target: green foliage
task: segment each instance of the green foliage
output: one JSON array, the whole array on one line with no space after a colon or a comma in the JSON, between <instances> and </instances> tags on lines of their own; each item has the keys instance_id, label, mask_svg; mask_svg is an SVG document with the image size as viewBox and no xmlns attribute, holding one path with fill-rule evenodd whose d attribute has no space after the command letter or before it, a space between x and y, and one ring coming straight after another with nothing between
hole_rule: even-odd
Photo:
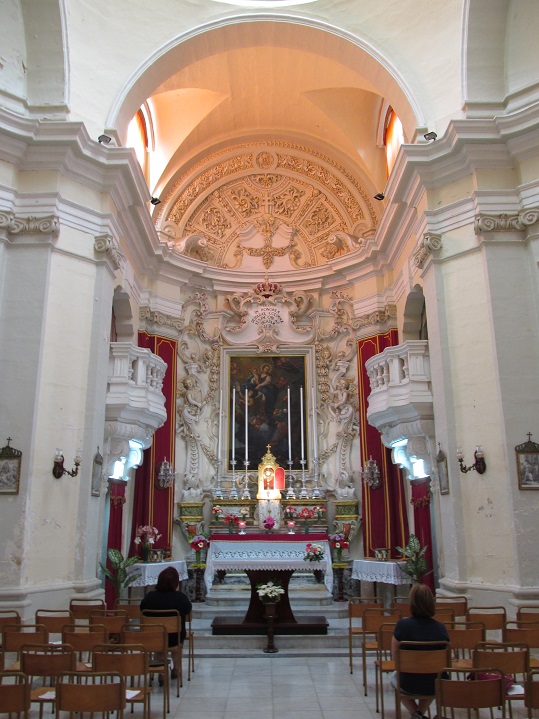
<instances>
[{"instance_id":1,"label":"green foliage","mask_svg":"<svg viewBox=\"0 0 539 719\"><path fill-rule=\"evenodd\" d=\"M432 570L428 572L428 566L427 561L424 555L428 549L428 545L421 547L418 537L411 533L407 546L405 548L397 547L395 548L406 558L405 565L398 565L402 571L410 577L413 583L419 583L423 576L430 574Z\"/></svg>"},{"instance_id":2,"label":"green foliage","mask_svg":"<svg viewBox=\"0 0 539 719\"><path fill-rule=\"evenodd\" d=\"M141 573L133 573L127 576L127 568L138 562L139 558L136 556L132 556L125 559L120 551L116 549L109 549L107 554L110 563L111 569L100 563L100 567L105 576L112 582L115 588L115 594L116 598L121 596L122 589L126 588L136 580L141 577Z\"/></svg>"}]
</instances>

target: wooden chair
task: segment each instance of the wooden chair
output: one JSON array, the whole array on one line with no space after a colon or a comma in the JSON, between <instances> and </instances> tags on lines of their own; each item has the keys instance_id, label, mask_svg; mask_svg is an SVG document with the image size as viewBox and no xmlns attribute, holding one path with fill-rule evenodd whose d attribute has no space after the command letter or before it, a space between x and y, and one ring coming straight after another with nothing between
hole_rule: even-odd
<instances>
[{"instance_id":1,"label":"wooden chair","mask_svg":"<svg viewBox=\"0 0 539 719\"><path fill-rule=\"evenodd\" d=\"M452 668L456 671L464 672L472 670L472 652L476 645L486 640L486 633L484 625L480 622L464 622L456 621L454 622L447 622L445 625L450 641L452 653Z\"/></svg>"},{"instance_id":2,"label":"wooden chair","mask_svg":"<svg viewBox=\"0 0 539 719\"><path fill-rule=\"evenodd\" d=\"M439 607L436 611L433 619L442 623L445 624L449 622L454 622L455 618L454 610L450 607Z\"/></svg>"},{"instance_id":3,"label":"wooden chair","mask_svg":"<svg viewBox=\"0 0 539 719\"><path fill-rule=\"evenodd\" d=\"M54 709L55 699L55 689L58 678L63 673L76 671L76 653L70 645L59 644L61 645L25 645L21 646L20 659L21 671L27 675L32 683L37 679L41 679L41 685L31 689L31 701L39 705L39 717L42 719L43 713L43 708L46 703L51 703Z\"/></svg>"},{"instance_id":4,"label":"wooden chair","mask_svg":"<svg viewBox=\"0 0 539 719\"><path fill-rule=\"evenodd\" d=\"M120 598L115 601L115 609L120 610L126 611L130 622L137 624L140 623L140 600L136 599Z\"/></svg>"},{"instance_id":5,"label":"wooden chair","mask_svg":"<svg viewBox=\"0 0 539 719\"><path fill-rule=\"evenodd\" d=\"M95 598L74 598L70 600L69 609L72 613L76 624L88 624L89 622L90 616L93 612L106 609L105 603L103 599Z\"/></svg>"},{"instance_id":6,"label":"wooden chair","mask_svg":"<svg viewBox=\"0 0 539 719\"><path fill-rule=\"evenodd\" d=\"M168 654L172 657L176 655L176 662L177 667L176 680L177 697L179 697L180 691L180 686L183 686L182 661L182 645L180 641L180 637L182 625L182 619L178 610L143 610L141 613L141 625L148 624L159 624L165 626L168 634L177 634L177 643L172 646L168 645Z\"/></svg>"},{"instance_id":7,"label":"wooden chair","mask_svg":"<svg viewBox=\"0 0 539 719\"><path fill-rule=\"evenodd\" d=\"M108 636L108 641L118 643L122 627L129 622L128 612L122 609L108 610L106 609L94 611L90 614L89 621L90 627L96 625L102 625L107 628Z\"/></svg>"},{"instance_id":8,"label":"wooden chair","mask_svg":"<svg viewBox=\"0 0 539 719\"><path fill-rule=\"evenodd\" d=\"M368 693L367 680L367 652L376 652L378 648L377 639L378 632L382 624L391 624L395 625L401 617L400 612L389 610L392 613L388 613L385 609L367 609L363 616L361 645L363 669L363 682L365 697Z\"/></svg>"},{"instance_id":9,"label":"wooden chair","mask_svg":"<svg viewBox=\"0 0 539 719\"><path fill-rule=\"evenodd\" d=\"M68 610L55 610L37 609L35 615L35 623L44 625L47 629L49 634L49 642L51 639L51 635L57 635L61 637L62 630L65 625L70 625L74 623L74 617L72 612Z\"/></svg>"},{"instance_id":10,"label":"wooden chair","mask_svg":"<svg viewBox=\"0 0 539 719\"><path fill-rule=\"evenodd\" d=\"M126 699L127 703L133 705L139 703L143 708L143 719L150 719L150 704L151 692L148 681L149 672L148 653L143 645L127 644L105 645L95 645L92 655L93 663L92 672L105 672L116 671L123 677L130 692Z\"/></svg>"},{"instance_id":11,"label":"wooden chair","mask_svg":"<svg viewBox=\"0 0 539 719\"><path fill-rule=\"evenodd\" d=\"M384 609L380 598L354 597L349 599L348 608L349 628L348 632L349 644L349 655L350 673L353 673L353 641L355 637L360 637L362 633L361 625L364 612L368 609Z\"/></svg>"},{"instance_id":12,"label":"wooden chair","mask_svg":"<svg viewBox=\"0 0 539 719\"><path fill-rule=\"evenodd\" d=\"M486 641L477 645L472 654L472 665L475 670L480 669L484 671L487 667L495 667L507 675L511 675L514 682L524 687L529 670L529 649L526 644L512 643L490 642ZM505 693L505 699L509 706L509 716L512 717L512 701L521 701L525 699L524 688L522 692Z\"/></svg>"},{"instance_id":13,"label":"wooden chair","mask_svg":"<svg viewBox=\"0 0 539 719\"><path fill-rule=\"evenodd\" d=\"M195 672L194 655L194 632L192 628L192 611L185 617L186 635L186 640L188 644L188 681L190 681L191 676L191 672Z\"/></svg>"},{"instance_id":14,"label":"wooden chair","mask_svg":"<svg viewBox=\"0 0 539 719\"><path fill-rule=\"evenodd\" d=\"M410 602L408 597L397 597L391 601L390 608L391 610L395 610L400 612L402 618L410 617L411 613Z\"/></svg>"},{"instance_id":15,"label":"wooden chair","mask_svg":"<svg viewBox=\"0 0 539 719\"><path fill-rule=\"evenodd\" d=\"M449 607L453 609L455 619L461 618L465 619L468 609L468 600L466 596L456 595L451 596L437 597L435 600L435 606L436 610L447 607Z\"/></svg>"},{"instance_id":16,"label":"wooden chair","mask_svg":"<svg viewBox=\"0 0 539 719\"><path fill-rule=\"evenodd\" d=\"M62 631L62 642L71 646L77 654L77 671L82 672L89 672L91 669L90 655L96 645L107 643L108 639L108 633L107 628L103 625L93 625L90 627L84 627L75 624L65 626Z\"/></svg>"},{"instance_id":17,"label":"wooden chair","mask_svg":"<svg viewBox=\"0 0 539 719\"><path fill-rule=\"evenodd\" d=\"M2 713L13 715L19 718L28 719L31 702L31 698L30 693L31 685L27 675L22 672L16 671L0 672L0 706Z\"/></svg>"},{"instance_id":18,"label":"wooden chair","mask_svg":"<svg viewBox=\"0 0 539 719\"><path fill-rule=\"evenodd\" d=\"M499 677L491 680L476 680L472 681L458 678L459 671L446 667L443 678L440 674L436 680L436 696L437 716L442 717L449 716L448 710L452 710L450 716L454 716L454 709L467 709L469 718L469 710L474 709L478 719L480 715L480 709L490 709L490 717L494 708L501 707L503 719L506 713L503 672L496 669L489 669L488 673Z\"/></svg>"},{"instance_id":19,"label":"wooden chair","mask_svg":"<svg viewBox=\"0 0 539 719\"><path fill-rule=\"evenodd\" d=\"M3 626L6 624L14 625L15 624L20 624L22 623L20 615L16 610L0 610L0 645L1 647Z\"/></svg>"},{"instance_id":20,"label":"wooden chair","mask_svg":"<svg viewBox=\"0 0 539 719\"><path fill-rule=\"evenodd\" d=\"M503 642L508 643L523 643L527 645L530 650L530 654L529 663L530 669L539 669L539 659L531 655L532 650L539 650L539 622L526 622L518 620L514 622L508 621L505 625L503 632Z\"/></svg>"},{"instance_id":21,"label":"wooden chair","mask_svg":"<svg viewBox=\"0 0 539 719\"><path fill-rule=\"evenodd\" d=\"M473 622L480 622L484 624L487 635L487 640L494 639L501 639L503 630L507 619L505 607L501 606L487 606L483 607L470 607L467 612L466 617L466 621Z\"/></svg>"},{"instance_id":22,"label":"wooden chair","mask_svg":"<svg viewBox=\"0 0 539 719\"><path fill-rule=\"evenodd\" d=\"M377 640L377 652L375 664L376 702L376 712L379 713L379 708L381 708L382 719L384 719L385 712L384 707L384 694L383 675L395 672L395 663L391 656L391 648L393 635L395 627L395 623L390 623L381 625L378 631Z\"/></svg>"},{"instance_id":23,"label":"wooden chair","mask_svg":"<svg viewBox=\"0 0 539 719\"><path fill-rule=\"evenodd\" d=\"M517 609L516 621L535 622L539 622L539 606L533 605L523 605Z\"/></svg>"},{"instance_id":24,"label":"wooden chair","mask_svg":"<svg viewBox=\"0 0 539 719\"><path fill-rule=\"evenodd\" d=\"M48 633L46 627L40 624L4 624L2 632L2 648L7 653L14 653L16 656L16 665L12 665L11 669L18 670L20 667L20 651L22 646L26 644L39 644L43 645L48 643Z\"/></svg>"},{"instance_id":25,"label":"wooden chair","mask_svg":"<svg viewBox=\"0 0 539 719\"><path fill-rule=\"evenodd\" d=\"M76 714L117 712L116 719L123 719L123 714L126 704L126 696L125 683L120 674L116 672L101 673L91 672L82 674L74 673L69 673L60 677L57 685L56 700L56 718L60 719L62 712L69 712L70 719Z\"/></svg>"},{"instance_id":26,"label":"wooden chair","mask_svg":"<svg viewBox=\"0 0 539 719\"><path fill-rule=\"evenodd\" d=\"M525 706L528 710L528 719L532 719L532 714L534 709L539 709L539 681L537 680L539 677L539 670L530 670L527 675L525 687Z\"/></svg>"},{"instance_id":27,"label":"wooden chair","mask_svg":"<svg viewBox=\"0 0 539 719\"><path fill-rule=\"evenodd\" d=\"M168 651L168 634L165 626L154 624L141 624L140 627L134 627L130 625L125 625L122 629L120 637L121 644L125 644L142 645L148 653L151 658L149 660L149 673L152 678L154 673L162 673L164 685L163 700L163 719L170 710L169 676L167 655Z\"/></svg>"},{"instance_id":28,"label":"wooden chair","mask_svg":"<svg viewBox=\"0 0 539 719\"><path fill-rule=\"evenodd\" d=\"M437 675L451 665L451 656L449 642L403 642L399 643L395 658L396 675L395 703L397 719L401 719L401 699L403 695L400 688L401 674L432 674ZM406 693L405 697L413 699L430 698L434 699L436 695L417 695Z\"/></svg>"}]
</instances>

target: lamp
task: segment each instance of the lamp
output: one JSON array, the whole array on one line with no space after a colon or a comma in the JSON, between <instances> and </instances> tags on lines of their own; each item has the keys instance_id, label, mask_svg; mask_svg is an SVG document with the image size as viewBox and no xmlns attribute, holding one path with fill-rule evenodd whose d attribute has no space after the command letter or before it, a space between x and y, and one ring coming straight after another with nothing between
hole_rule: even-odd
<instances>
[{"instance_id":1,"label":"lamp","mask_svg":"<svg viewBox=\"0 0 539 719\"><path fill-rule=\"evenodd\" d=\"M170 462L167 461L166 457L164 457L164 460L158 465L157 470L157 480L156 485L158 488L165 489L172 487L176 474Z\"/></svg>"},{"instance_id":2,"label":"lamp","mask_svg":"<svg viewBox=\"0 0 539 719\"><path fill-rule=\"evenodd\" d=\"M381 201L385 199L385 197L384 193L381 192L374 195L374 199Z\"/></svg>"},{"instance_id":3,"label":"lamp","mask_svg":"<svg viewBox=\"0 0 539 719\"><path fill-rule=\"evenodd\" d=\"M456 455L459 462L461 472L466 473L472 470L476 471L479 474L484 474L486 470L486 464L482 447L483 446L478 445L475 450L474 455L475 463L468 467L464 464L463 457L463 453L461 448L457 447Z\"/></svg>"},{"instance_id":4,"label":"lamp","mask_svg":"<svg viewBox=\"0 0 539 719\"><path fill-rule=\"evenodd\" d=\"M362 475L364 483L368 485L372 489L376 489L381 486L381 482L380 471L377 464L375 459L374 461L371 455L364 468Z\"/></svg>"},{"instance_id":5,"label":"lamp","mask_svg":"<svg viewBox=\"0 0 539 719\"><path fill-rule=\"evenodd\" d=\"M106 145L110 144L110 143L112 139L111 137L105 134L101 134L98 138L98 142L101 144L105 144Z\"/></svg>"},{"instance_id":6,"label":"lamp","mask_svg":"<svg viewBox=\"0 0 539 719\"><path fill-rule=\"evenodd\" d=\"M150 201L152 205L156 206L160 204L161 204L161 200L159 198L155 197L152 196Z\"/></svg>"},{"instance_id":7,"label":"lamp","mask_svg":"<svg viewBox=\"0 0 539 719\"><path fill-rule=\"evenodd\" d=\"M433 141L437 139L437 133L433 131L431 131L424 134L424 136L425 140L429 141Z\"/></svg>"},{"instance_id":8,"label":"lamp","mask_svg":"<svg viewBox=\"0 0 539 719\"><path fill-rule=\"evenodd\" d=\"M80 464L81 464L81 450L77 450L74 460L74 468L70 471L64 468L64 457L61 449L57 448L54 460L53 468L52 472L54 477L58 479L60 478L65 474L73 477L77 476Z\"/></svg>"}]
</instances>

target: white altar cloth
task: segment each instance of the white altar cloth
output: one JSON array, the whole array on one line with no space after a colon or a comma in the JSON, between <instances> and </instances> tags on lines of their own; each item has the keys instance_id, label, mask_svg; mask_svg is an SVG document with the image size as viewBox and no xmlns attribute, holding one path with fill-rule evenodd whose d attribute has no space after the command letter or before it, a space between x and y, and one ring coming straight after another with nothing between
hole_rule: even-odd
<instances>
[{"instance_id":1,"label":"white altar cloth","mask_svg":"<svg viewBox=\"0 0 539 719\"><path fill-rule=\"evenodd\" d=\"M333 590L333 576L331 552L328 540L313 540L313 544L320 544L324 551L324 558L318 562L303 561L306 551L306 541L281 541L277 540L267 541L236 541L216 540L212 537L206 559L205 583L209 592L212 586L215 572L219 570L237 571L274 569L279 570L298 570L309 571L320 570L325 572L324 582L329 592Z\"/></svg>"},{"instance_id":2,"label":"white altar cloth","mask_svg":"<svg viewBox=\"0 0 539 719\"><path fill-rule=\"evenodd\" d=\"M351 578L363 581L377 582L395 585L401 585L410 584L410 578L399 568L399 564L404 564L394 561L360 560L354 560L353 562Z\"/></svg>"},{"instance_id":3,"label":"white altar cloth","mask_svg":"<svg viewBox=\"0 0 539 719\"><path fill-rule=\"evenodd\" d=\"M188 579L188 575L187 564L185 560L178 560L174 561L155 562L147 563L139 562L127 568L127 574L139 573L142 575L129 586L134 587L142 587L156 584L157 579L161 571L171 566L176 568L180 577L180 581Z\"/></svg>"}]
</instances>

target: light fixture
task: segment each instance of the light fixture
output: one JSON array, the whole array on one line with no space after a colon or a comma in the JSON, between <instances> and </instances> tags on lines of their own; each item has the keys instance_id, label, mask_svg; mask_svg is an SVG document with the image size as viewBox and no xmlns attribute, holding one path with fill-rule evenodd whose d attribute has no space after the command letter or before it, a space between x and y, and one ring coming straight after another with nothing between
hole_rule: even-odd
<instances>
[{"instance_id":1,"label":"light fixture","mask_svg":"<svg viewBox=\"0 0 539 719\"><path fill-rule=\"evenodd\" d=\"M65 474L73 477L77 476L80 464L81 464L81 450L78 450L74 459L74 468L70 471L64 468L64 457L61 449L57 449L54 459L54 463L52 472L54 477L58 479L62 477Z\"/></svg>"},{"instance_id":2,"label":"light fixture","mask_svg":"<svg viewBox=\"0 0 539 719\"><path fill-rule=\"evenodd\" d=\"M159 198L155 197L151 197L151 201L150 199L151 204L155 206L161 204L161 200Z\"/></svg>"},{"instance_id":3,"label":"light fixture","mask_svg":"<svg viewBox=\"0 0 539 719\"><path fill-rule=\"evenodd\" d=\"M362 476L364 483L372 489L376 489L381 486L381 482L380 471L377 464L375 459L374 461L371 455L367 461L363 471Z\"/></svg>"},{"instance_id":4,"label":"light fixture","mask_svg":"<svg viewBox=\"0 0 539 719\"><path fill-rule=\"evenodd\" d=\"M381 192L374 195L374 199L381 201L385 199L385 197L384 193Z\"/></svg>"},{"instance_id":5,"label":"light fixture","mask_svg":"<svg viewBox=\"0 0 539 719\"><path fill-rule=\"evenodd\" d=\"M429 141L433 141L437 139L437 133L433 131L431 131L424 134L424 136L425 140Z\"/></svg>"},{"instance_id":6,"label":"light fixture","mask_svg":"<svg viewBox=\"0 0 539 719\"><path fill-rule=\"evenodd\" d=\"M101 144L105 144L106 145L110 144L110 143L112 139L111 137L105 134L101 134L98 138L98 142Z\"/></svg>"},{"instance_id":7,"label":"light fixture","mask_svg":"<svg viewBox=\"0 0 539 719\"><path fill-rule=\"evenodd\" d=\"M474 455L475 463L468 467L464 464L463 457L463 453L461 448L457 447L456 455L459 462L461 472L466 473L472 470L476 471L479 474L484 474L486 470L486 464L482 447L483 446L478 445L475 450Z\"/></svg>"},{"instance_id":8,"label":"light fixture","mask_svg":"<svg viewBox=\"0 0 539 719\"><path fill-rule=\"evenodd\" d=\"M163 489L167 489L173 486L176 474L170 462L168 462L166 457L164 457L164 460L158 465L157 470L157 478L156 487Z\"/></svg>"}]
</instances>

